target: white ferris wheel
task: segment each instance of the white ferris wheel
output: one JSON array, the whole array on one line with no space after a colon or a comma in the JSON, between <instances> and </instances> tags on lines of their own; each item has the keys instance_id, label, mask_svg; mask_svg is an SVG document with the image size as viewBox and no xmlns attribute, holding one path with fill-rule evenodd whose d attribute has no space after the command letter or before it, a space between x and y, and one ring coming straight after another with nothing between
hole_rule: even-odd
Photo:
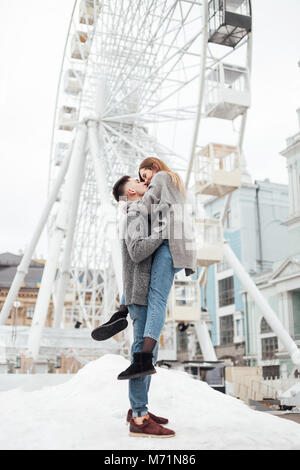
<instances>
[{"instance_id":1,"label":"white ferris wheel","mask_svg":"<svg viewBox=\"0 0 300 470\"><path fill-rule=\"evenodd\" d=\"M92 329L114 310L117 299L122 293L120 248L116 233L116 210L111 194L112 184L123 174L135 175L142 159L149 156L157 156L182 175L195 205L199 264L202 268L200 282L208 266L225 257L259 305L269 323L297 362L300 356L297 348L228 246L223 244L222 223L230 202L230 194L240 186L245 167L243 152L243 140L250 99L251 47L252 35L251 0L76 0L71 16L58 85L49 168L48 199L30 243L23 257L1 313L0 322L4 325L20 288L41 233L47 227L49 250L29 336L29 353L36 360L51 297L54 305L54 328L79 321ZM207 360L215 358L204 318L194 317L193 309L176 313L176 298L171 320L198 321L200 346ZM196 214L205 196L224 197L224 211L219 221ZM64 308L67 297L70 308Z\"/></svg>"}]
</instances>

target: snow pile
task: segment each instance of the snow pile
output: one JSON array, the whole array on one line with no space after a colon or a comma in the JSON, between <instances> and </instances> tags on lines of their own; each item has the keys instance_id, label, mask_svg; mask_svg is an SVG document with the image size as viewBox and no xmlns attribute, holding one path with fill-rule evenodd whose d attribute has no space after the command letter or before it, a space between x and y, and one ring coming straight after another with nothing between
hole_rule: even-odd
<instances>
[{"instance_id":1,"label":"snow pile","mask_svg":"<svg viewBox=\"0 0 300 470\"><path fill-rule=\"evenodd\" d=\"M162 439L129 437L125 421L129 406L128 395L128 381L117 381L116 376L128 366L129 362L120 356L106 355L101 358L88 364L66 383L29 392L17 389L0 393L0 449L147 449L265 449L300 449L300 426L296 423L253 410L238 400L213 390L205 383L193 380L186 373L157 368L157 374L152 377L149 408L152 412L169 418L169 427L177 431L174 438Z\"/></svg>"}]
</instances>

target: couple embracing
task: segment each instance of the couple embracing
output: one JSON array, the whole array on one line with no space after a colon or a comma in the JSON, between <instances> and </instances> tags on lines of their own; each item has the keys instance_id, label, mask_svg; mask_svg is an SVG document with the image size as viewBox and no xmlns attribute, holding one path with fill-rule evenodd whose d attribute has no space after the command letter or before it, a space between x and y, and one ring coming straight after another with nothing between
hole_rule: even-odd
<instances>
[{"instance_id":1,"label":"couple embracing","mask_svg":"<svg viewBox=\"0 0 300 470\"><path fill-rule=\"evenodd\" d=\"M162 426L168 423L167 419L156 416L148 411L148 395L151 377L156 371L154 367L158 354L159 340L165 321L167 301L176 273L184 269L187 276L196 270L196 260L195 241L185 203L186 196L181 177L158 158L148 157L139 166L139 180L126 175L119 179L113 187L114 198L121 204L125 215L121 228L123 279L123 294L119 310L113 314L109 321L94 330L91 336L96 340L105 340L125 329L128 324L126 317L129 313L133 323L133 342L131 352L131 365L117 376L119 380L129 379L129 398L131 406L127 415L131 436L173 437L175 432Z\"/></svg>"}]
</instances>

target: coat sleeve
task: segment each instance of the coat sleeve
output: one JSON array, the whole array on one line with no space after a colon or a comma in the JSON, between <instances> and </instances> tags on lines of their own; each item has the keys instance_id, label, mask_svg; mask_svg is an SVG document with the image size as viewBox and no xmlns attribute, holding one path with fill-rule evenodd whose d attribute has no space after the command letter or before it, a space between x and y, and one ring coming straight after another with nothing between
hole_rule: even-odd
<instances>
[{"instance_id":1,"label":"coat sleeve","mask_svg":"<svg viewBox=\"0 0 300 470\"><path fill-rule=\"evenodd\" d=\"M133 262L139 263L153 254L158 247L162 244L163 240L163 232L157 233L159 232L152 233L149 237L148 232L148 217L143 217L140 212L133 211L133 213L129 212L126 220L127 226L125 233L125 241L129 255Z\"/></svg>"}]
</instances>

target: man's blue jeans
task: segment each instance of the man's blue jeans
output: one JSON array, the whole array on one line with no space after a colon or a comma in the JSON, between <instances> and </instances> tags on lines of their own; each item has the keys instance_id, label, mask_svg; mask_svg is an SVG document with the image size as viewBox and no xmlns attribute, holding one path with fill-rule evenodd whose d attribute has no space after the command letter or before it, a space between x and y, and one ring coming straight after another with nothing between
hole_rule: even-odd
<instances>
[{"instance_id":1,"label":"man's blue jeans","mask_svg":"<svg viewBox=\"0 0 300 470\"><path fill-rule=\"evenodd\" d=\"M159 343L159 338L165 322L166 308L168 298L173 282L175 273L181 270L174 268L173 262L169 248L168 240L165 240L161 246L156 251L152 264L150 285L148 299L148 306L144 306L133 304L127 306L133 323L133 329L134 341L131 350L131 359L133 363L133 353L141 351L143 345L144 337L150 337L156 339L157 342L153 351L153 364L157 359ZM129 380L129 397L134 417L147 415L148 393L152 376L147 376Z\"/></svg>"}]
</instances>

